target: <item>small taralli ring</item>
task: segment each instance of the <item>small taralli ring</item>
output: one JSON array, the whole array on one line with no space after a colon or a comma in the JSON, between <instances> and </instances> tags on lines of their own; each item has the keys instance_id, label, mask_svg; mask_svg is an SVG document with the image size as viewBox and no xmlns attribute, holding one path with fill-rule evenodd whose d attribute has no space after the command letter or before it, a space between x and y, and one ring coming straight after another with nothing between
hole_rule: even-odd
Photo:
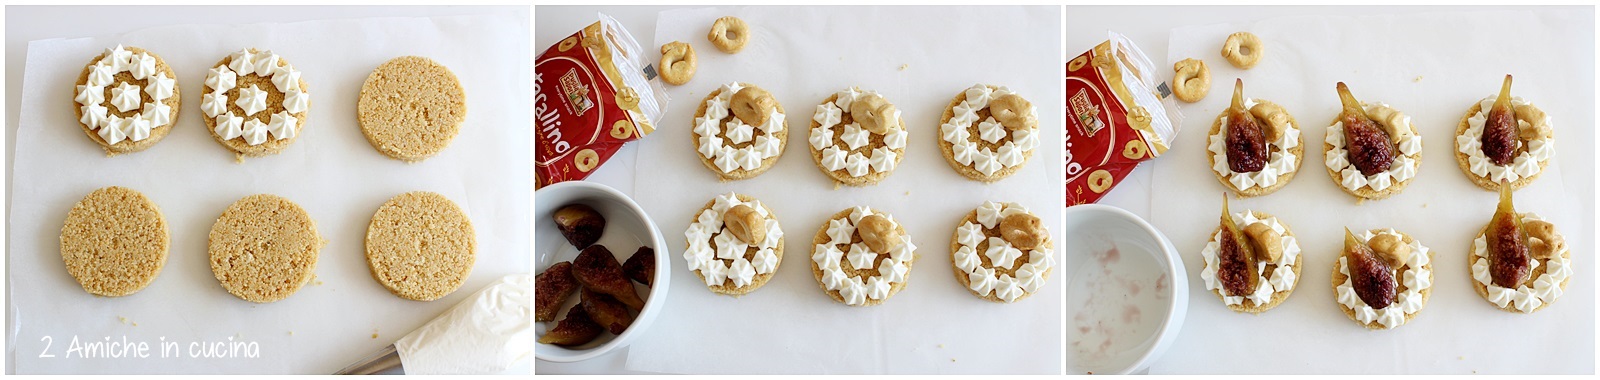
<instances>
[{"instance_id":1,"label":"small taralli ring","mask_svg":"<svg viewBox=\"0 0 1600 380\"><path fill-rule=\"evenodd\" d=\"M1186 58L1174 64L1175 75L1173 80L1174 84L1173 93L1180 100L1191 103L1198 102L1208 94L1211 83L1211 78L1208 67L1203 61L1190 58Z\"/></svg>"},{"instance_id":2,"label":"small taralli ring","mask_svg":"<svg viewBox=\"0 0 1600 380\"><path fill-rule=\"evenodd\" d=\"M591 171L599 165L599 160L598 153L591 149L583 149L575 155L574 161L578 170L586 173Z\"/></svg>"},{"instance_id":3,"label":"small taralli ring","mask_svg":"<svg viewBox=\"0 0 1600 380\"><path fill-rule=\"evenodd\" d=\"M749 40L748 25L741 19L731 16L726 16L716 20L711 28L708 38L718 50L730 54L737 53L743 49Z\"/></svg>"},{"instance_id":4,"label":"small taralli ring","mask_svg":"<svg viewBox=\"0 0 1600 380\"><path fill-rule=\"evenodd\" d=\"M695 75L697 68L697 60L696 55L691 45L680 41L674 41L661 46L660 75L665 82L674 85L681 85L686 83Z\"/></svg>"},{"instance_id":5,"label":"small taralli ring","mask_svg":"<svg viewBox=\"0 0 1600 380\"><path fill-rule=\"evenodd\" d=\"M610 136L617 139L627 139L633 136L634 130L632 123L625 119L621 119L614 123L610 131Z\"/></svg>"},{"instance_id":6,"label":"small taralli ring","mask_svg":"<svg viewBox=\"0 0 1600 380\"><path fill-rule=\"evenodd\" d=\"M1147 152L1147 145L1140 140L1130 140L1125 146L1122 153L1127 159L1139 159L1144 157Z\"/></svg>"},{"instance_id":7,"label":"small taralli ring","mask_svg":"<svg viewBox=\"0 0 1600 380\"><path fill-rule=\"evenodd\" d=\"M578 37L569 37L561 42L558 47L559 51L564 52L569 50L574 47L578 44Z\"/></svg>"},{"instance_id":8,"label":"small taralli ring","mask_svg":"<svg viewBox=\"0 0 1600 380\"><path fill-rule=\"evenodd\" d=\"M1113 183L1113 179L1111 174L1107 171L1102 169L1091 173L1088 180L1090 190L1096 193L1103 193L1109 189Z\"/></svg>"},{"instance_id":9,"label":"small taralli ring","mask_svg":"<svg viewBox=\"0 0 1600 380\"><path fill-rule=\"evenodd\" d=\"M1256 65L1262 57L1265 49L1261 40L1254 34L1247 32L1237 32L1230 35L1226 40L1221 53L1233 66L1242 69L1249 69Z\"/></svg>"}]
</instances>

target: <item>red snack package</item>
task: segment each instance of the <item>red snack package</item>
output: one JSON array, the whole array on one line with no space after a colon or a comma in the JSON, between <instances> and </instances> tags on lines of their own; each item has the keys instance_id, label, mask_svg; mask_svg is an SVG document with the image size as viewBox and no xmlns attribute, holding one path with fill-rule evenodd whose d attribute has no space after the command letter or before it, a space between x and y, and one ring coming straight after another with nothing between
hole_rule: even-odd
<instances>
[{"instance_id":1,"label":"red snack package","mask_svg":"<svg viewBox=\"0 0 1600 380\"><path fill-rule=\"evenodd\" d=\"M1158 72L1145 55L1124 36L1112 32L1108 40L1068 62L1066 69L1066 115L1065 142L1066 206L1096 202L1141 162L1154 158L1165 152L1177 131L1177 122L1181 120L1167 84L1154 74Z\"/></svg>"},{"instance_id":2,"label":"red snack package","mask_svg":"<svg viewBox=\"0 0 1600 380\"><path fill-rule=\"evenodd\" d=\"M600 20L562 40L542 53L535 62L535 166L536 188L563 181L584 179L626 143L643 137L654 131L655 121L661 117L668 99L653 67L634 38L613 18L600 13Z\"/></svg>"}]
</instances>

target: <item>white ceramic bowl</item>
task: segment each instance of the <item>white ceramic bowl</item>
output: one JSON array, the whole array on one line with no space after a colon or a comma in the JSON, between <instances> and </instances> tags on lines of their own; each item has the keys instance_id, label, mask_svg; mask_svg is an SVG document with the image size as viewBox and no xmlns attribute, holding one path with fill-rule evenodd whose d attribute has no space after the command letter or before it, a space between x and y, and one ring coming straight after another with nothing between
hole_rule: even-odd
<instances>
[{"instance_id":1,"label":"white ceramic bowl","mask_svg":"<svg viewBox=\"0 0 1600 380\"><path fill-rule=\"evenodd\" d=\"M568 204L579 203L591 206L606 218L605 232L596 244L603 245L622 262L635 253L640 246L654 248L656 269L652 284L664 284L659 288L652 288L633 282L646 304L629 327L620 336L604 332L592 342L577 347L564 347L539 343L534 351L537 359L555 362L572 362L590 359L627 345L636 337L645 333L662 308L661 302L666 299L671 272L667 247L658 229L645 212L632 200L615 189L596 183L580 181L569 181L548 186L536 191L534 217L536 274L558 262L573 260L579 252L560 233L552 219L554 211ZM573 294L563 306L554 322L537 322L538 335L542 335L557 324L569 309L578 303L580 296Z\"/></svg>"},{"instance_id":2,"label":"white ceramic bowl","mask_svg":"<svg viewBox=\"0 0 1600 380\"><path fill-rule=\"evenodd\" d=\"M1067 313L1067 374L1125 374L1142 372L1163 354L1176 338L1185 317L1188 301L1187 278L1180 256L1165 236L1142 219L1120 208L1101 205L1081 205L1066 208L1066 223Z\"/></svg>"}]
</instances>

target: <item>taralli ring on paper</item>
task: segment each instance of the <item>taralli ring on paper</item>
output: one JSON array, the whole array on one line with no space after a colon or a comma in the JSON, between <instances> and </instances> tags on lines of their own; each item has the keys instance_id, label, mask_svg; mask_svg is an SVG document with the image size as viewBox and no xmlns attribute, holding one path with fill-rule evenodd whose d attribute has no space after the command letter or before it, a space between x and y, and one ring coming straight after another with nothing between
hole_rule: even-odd
<instances>
[{"instance_id":1,"label":"taralli ring on paper","mask_svg":"<svg viewBox=\"0 0 1600 380\"><path fill-rule=\"evenodd\" d=\"M695 75L697 67L697 61L695 53L691 45L680 41L674 41L661 46L660 75L665 82L674 85L682 85L688 82Z\"/></svg>"},{"instance_id":2,"label":"taralli ring on paper","mask_svg":"<svg viewBox=\"0 0 1600 380\"><path fill-rule=\"evenodd\" d=\"M1201 60L1187 58L1174 64L1175 75L1173 80L1174 84L1174 94L1180 100L1190 103L1198 102L1207 95L1211 86L1211 78L1208 66Z\"/></svg>"},{"instance_id":3,"label":"taralli ring on paper","mask_svg":"<svg viewBox=\"0 0 1600 380\"><path fill-rule=\"evenodd\" d=\"M709 41L722 52L732 54L737 53L743 49L749 40L748 25L741 19L731 16L725 16L715 21L708 36Z\"/></svg>"},{"instance_id":4,"label":"taralli ring on paper","mask_svg":"<svg viewBox=\"0 0 1600 380\"><path fill-rule=\"evenodd\" d=\"M1248 32L1237 32L1230 35L1227 39L1221 53L1233 66L1242 69L1250 69L1258 63L1264 54L1264 46L1257 36Z\"/></svg>"}]
</instances>

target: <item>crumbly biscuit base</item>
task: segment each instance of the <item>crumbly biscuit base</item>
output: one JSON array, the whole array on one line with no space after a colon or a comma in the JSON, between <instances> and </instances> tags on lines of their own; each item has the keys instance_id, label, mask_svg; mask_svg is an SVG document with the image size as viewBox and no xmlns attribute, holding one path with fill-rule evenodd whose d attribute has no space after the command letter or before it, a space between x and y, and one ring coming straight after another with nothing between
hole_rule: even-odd
<instances>
[{"instance_id":1,"label":"crumbly biscuit base","mask_svg":"<svg viewBox=\"0 0 1600 380\"><path fill-rule=\"evenodd\" d=\"M375 68L362 85L357 108L357 118L363 134L374 149L389 157L410 162L420 161L435 155L447 147L458 133L467 112L465 91L456 76L446 67L428 58L416 56L404 56L390 60Z\"/></svg>"},{"instance_id":2,"label":"crumbly biscuit base","mask_svg":"<svg viewBox=\"0 0 1600 380\"><path fill-rule=\"evenodd\" d=\"M414 191L395 196L384 203L373 215L365 236L365 257L372 277L389 291L402 298L420 301L429 301L441 298L459 289L470 275L475 262L475 232L467 214L453 202L436 192Z\"/></svg>"},{"instance_id":3,"label":"crumbly biscuit base","mask_svg":"<svg viewBox=\"0 0 1600 380\"><path fill-rule=\"evenodd\" d=\"M68 213L60 235L60 252L68 273L90 294L111 297L127 296L139 291L151 284L163 268L169 253L170 238L166 222L158 207L148 198L136 191L118 186L96 189L74 205Z\"/></svg>"},{"instance_id":4,"label":"crumbly biscuit base","mask_svg":"<svg viewBox=\"0 0 1600 380\"><path fill-rule=\"evenodd\" d=\"M267 303L284 299L296 292L313 277L320 250L327 242L318 234L315 222L305 210L288 199L268 194L257 194L243 198L229 206L214 223L208 237L208 250L212 272L226 291L243 300L259 303Z\"/></svg>"}]
</instances>

